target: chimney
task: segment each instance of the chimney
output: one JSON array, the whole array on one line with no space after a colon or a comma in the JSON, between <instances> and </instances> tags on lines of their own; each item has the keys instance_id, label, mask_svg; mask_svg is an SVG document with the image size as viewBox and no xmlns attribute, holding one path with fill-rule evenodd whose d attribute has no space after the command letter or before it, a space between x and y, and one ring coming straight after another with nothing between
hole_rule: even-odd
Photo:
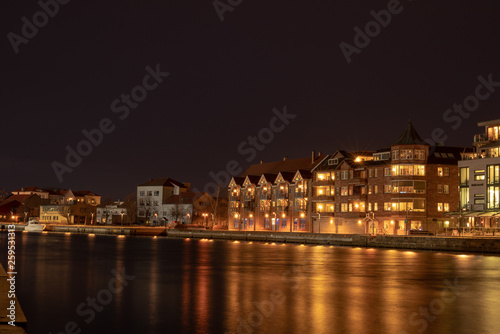
<instances>
[{"instance_id":1,"label":"chimney","mask_svg":"<svg viewBox=\"0 0 500 334\"><path fill-rule=\"evenodd\" d=\"M322 152L319 151L318 153L318 157L321 157L322 156Z\"/></svg>"},{"instance_id":2,"label":"chimney","mask_svg":"<svg viewBox=\"0 0 500 334\"><path fill-rule=\"evenodd\" d=\"M284 161L288 160L288 156L284 156L283 158L283 162Z\"/></svg>"},{"instance_id":3,"label":"chimney","mask_svg":"<svg viewBox=\"0 0 500 334\"><path fill-rule=\"evenodd\" d=\"M316 153L314 149L312 152L311 158L312 157L311 163L312 162L313 163L316 157L316 155L315 157Z\"/></svg>"}]
</instances>

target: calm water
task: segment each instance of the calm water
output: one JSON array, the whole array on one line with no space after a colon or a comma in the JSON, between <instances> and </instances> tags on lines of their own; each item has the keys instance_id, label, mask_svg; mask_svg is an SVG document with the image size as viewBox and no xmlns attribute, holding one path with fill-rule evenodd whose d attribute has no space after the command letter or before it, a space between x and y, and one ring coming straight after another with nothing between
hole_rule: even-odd
<instances>
[{"instance_id":1,"label":"calm water","mask_svg":"<svg viewBox=\"0 0 500 334\"><path fill-rule=\"evenodd\" d=\"M16 242L17 258L17 294L28 319L30 333L62 333L67 323L73 320L84 333L473 333L500 333L500 257L441 253L334 247L238 243L222 241L182 240L78 235L18 233ZM112 270L136 277L116 281ZM0 233L0 245L6 248L6 233ZM5 252L2 248L2 265L6 266ZM95 297L95 311L89 305Z\"/></svg>"}]
</instances>

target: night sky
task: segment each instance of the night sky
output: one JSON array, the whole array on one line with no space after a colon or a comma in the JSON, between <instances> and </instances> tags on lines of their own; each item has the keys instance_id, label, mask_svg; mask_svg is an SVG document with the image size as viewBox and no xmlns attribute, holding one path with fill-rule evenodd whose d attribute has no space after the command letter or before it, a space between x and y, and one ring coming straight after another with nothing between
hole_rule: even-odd
<instances>
[{"instance_id":1,"label":"night sky","mask_svg":"<svg viewBox=\"0 0 500 334\"><path fill-rule=\"evenodd\" d=\"M481 76L500 82L499 1L460 1L402 0L399 5L393 1L296 1L230 0L219 1L219 6L226 6L222 22L213 1L174 1L146 0L72 1L60 5L57 13L44 22L44 15L35 15L42 9L36 1L1 0L0 27L3 32L1 90L2 112L1 124L2 142L0 172L0 187L10 191L23 186L56 187L93 191L117 199L135 191L136 185L152 178L165 176L186 182L201 190L211 179L208 172L225 170L228 161L235 160L242 169L261 160L268 161L309 156L312 150L333 154L337 149L364 150L386 147L399 137L410 118L423 138L431 138L433 129L441 128L447 145L471 145L473 135L483 131L476 122L499 118L500 87L480 88L481 96L490 95L477 105L469 98L473 112L460 114L450 111L445 121L446 110L474 95ZM66 165L67 146L75 149L85 137L81 131L98 128L103 119L107 132L82 160L59 180L53 168L54 162ZM238 147L249 150L248 136L254 136L270 125L275 107L281 113L285 105L288 113L296 116L255 154L240 154ZM342 41L355 47L355 26L365 32L365 24L375 20L371 13L388 9L393 11L390 22L377 32L377 25L370 24L370 43L358 36L358 52L352 52L349 64L340 47ZM41 26L35 35L23 40L23 16L32 23L34 14ZM119 100L133 91L143 100L132 108ZM151 77L145 82L151 90L142 89L144 76L158 68L161 73L157 82ZM268 140L269 131L263 130L262 135ZM25 33L35 34L26 27Z\"/></svg>"}]
</instances>

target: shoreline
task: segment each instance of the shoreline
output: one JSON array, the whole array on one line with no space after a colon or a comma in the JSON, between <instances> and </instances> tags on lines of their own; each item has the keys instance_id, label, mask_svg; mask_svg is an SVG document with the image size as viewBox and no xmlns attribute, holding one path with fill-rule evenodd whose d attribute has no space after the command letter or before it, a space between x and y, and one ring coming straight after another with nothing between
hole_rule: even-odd
<instances>
[{"instance_id":1,"label":"shoreline","mask_svg":"<svg viewBox=\"0 0 500 334\"><path fill-rule=\"evenodd\" d=\"M292 232L255 231L202 230L184 230L168 229L164 227L122 226L59 225L58 225L50 225L44 233L58 232L63 233L90 234L98 235L135 236L176 238L210 239L221 240L267 242L318 245L346 246L355 247L438 251L460 252L490 254L500 254L500 237L482 236L407 236L379 235L375 236L364 234L336 234ZM17 225L15 231L24 231L24 225ZM1 231L4 225L0 224ZM30 233L41 233L39 232L26 232Z\"/></svg>"}]
</instances>

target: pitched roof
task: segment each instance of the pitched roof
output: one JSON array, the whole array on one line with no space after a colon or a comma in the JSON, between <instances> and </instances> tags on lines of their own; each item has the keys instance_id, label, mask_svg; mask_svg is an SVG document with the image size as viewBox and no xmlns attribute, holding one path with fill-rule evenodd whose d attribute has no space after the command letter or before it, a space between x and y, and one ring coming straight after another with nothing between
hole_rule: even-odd
<instances>
[{"instance_id":1,"label":"pitched roof","mask_svg":"<svg viewBox=\"0 0 500 334\"><path fill-rule=\"evenodd\" d=\"M405 129L401 135L392 145L421 145L426 144L421 138L413 126L411 122L411 120L409 120L408 124Z\"/></svg>"},{"instance_id":2,"label":"pitched roof","mask_svg":"<svg viewBox=\"0 0 500 334\"><path fill-rule=\"evenodd\" d=\"M150 181L137 185L140 186L173 186L173 185L177 186L181 188L186 188L186 186L181 182L175 180L171 178L162 177L162 178L151 179Z\"/></svg>"},{"instance_id":3,"label":"pitched roof","mask_svg":"<svg viewBox=\"0 0 500 334\"><path fill-rule=\"evenodd\" d=\"M200 192L185 192L178 195L174 195L168 198L164 203L167 204L191 204L197 199L208 193Z\"/></svg>"},{"instance_id":4,"label":"pitched roof","mask_svg":"<svg viewBox=\"0 0 500 334\"><path fill-rule=\"evenodd\" d=\"M99 195L93 192L86 190L82 190L84 191L73 191L73 194L76 196L87 196L85 195L92 196L99 196Z\"/></svg>"},{"instance_id":5,"label":"pitched roof","mask_svg":"<svg viewBox=\"0 0 500 334\"><path fill-rule=\"evenodd\" d=\"M241 176L254 175L261 175L267 173L273 174L277 174L280 172L295 172L299 169L307 170L311 170L323 160L326 156L321 155L316 157L313 162L311 157L305 158L293 159L289 159L265 163L250 165L247 170L243 172Z\"/></svg>"}]
</instances>

